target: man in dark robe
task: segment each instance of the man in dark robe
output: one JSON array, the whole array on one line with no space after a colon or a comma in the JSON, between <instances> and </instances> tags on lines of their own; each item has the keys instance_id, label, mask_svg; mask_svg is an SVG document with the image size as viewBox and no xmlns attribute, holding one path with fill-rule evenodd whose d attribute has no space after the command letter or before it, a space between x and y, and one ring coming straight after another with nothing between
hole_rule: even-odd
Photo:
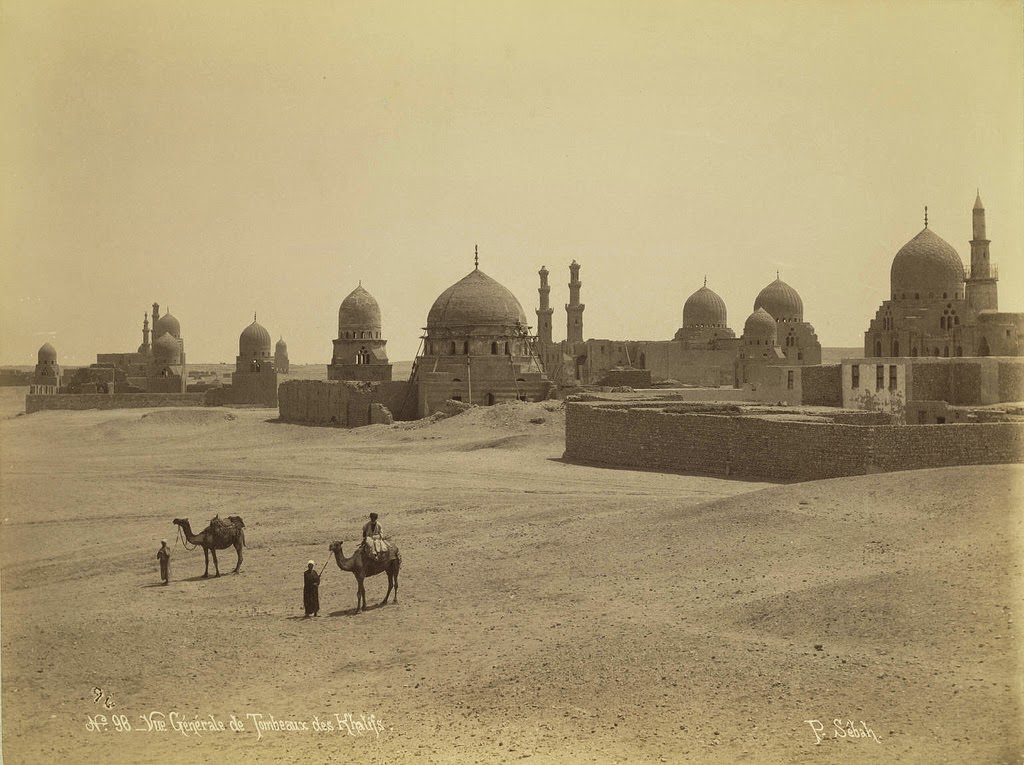
<instances>
[{"instance_id":1,"label":"man in dark robe","mask_svg":"<svg viewBox=\"0 0 1024 765\"><path fill-rule=\"evenodd\" d=\"M307 616L318 616L319 606L319 593L318 589L320 581L320 574L314 570L314 561L310 560L304 573L304 582L303 599L305 614Z\"/></svg>"},{"instance_id":2,"label":"man in dark robe","mask_svg":"<svg viewBox=\"0 0 1024 765\"><path fill-rule=\"evenodd\" d=\"M163 585L169 585L169 568L170 552L167 546L166 540L161 540L161 548L158 550L157 557L160 566L161 578Z\"/></svg>"}]
</instances>

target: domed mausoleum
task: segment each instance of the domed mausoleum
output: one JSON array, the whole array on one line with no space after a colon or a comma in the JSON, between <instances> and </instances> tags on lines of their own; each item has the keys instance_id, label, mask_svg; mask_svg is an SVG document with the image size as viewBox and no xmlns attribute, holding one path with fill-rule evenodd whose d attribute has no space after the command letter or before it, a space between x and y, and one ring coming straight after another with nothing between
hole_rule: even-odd
<instances>
[{"instance_id":1,"label":"domed mausoleum","mask_svg":"<svg viewBox=\"0 0 1024 765\"><path fill-rule=\"evenodd\" d=\"M434 302L428 313L421 354L416 361L413 374L419 385L421 417L439 409L449 399L484 405L504 400L543 400L549 396L551 384L542 369L522 306L508 289L480 270L477 264L474 270L442 292Z\"/></svg>"},{"instance_id":2,"label":"domed mausoleum","mask_svg":"<svg viewBox=\"0 0 1024 765\"><path fill-rule=\"evenodd\" d=\"M29 394L52 395L58 393L61 383L61 371L57 361L57 352L48 341L37 351L37 360L32 381L29 390Z\"/></svg>"},{"instance_id":3,"label":"domed mausoleum","mask_svg":"<svg viewBox=\"0 0 1024 765\"><path fill-rule=\"evenodd\" d=\"M683 341L686 350L708 349L712 350L718 347L719 340L736 338L734 331L728 327L726 304L720 296L708 287L705 279L704 285L688 297L683 306L682 326L675 334L674 340Z\"/></svg>"},{"instance_id":4,"label":"domed mausoleum","mask_svg":"<svg viewBox=\"0 0 1024 765\"><path fill-rule=\"evenodd\" d=\"M997 272L990 262L984 207L978 194L972 212L971 268L968 274L956 249L928 227L926 211L925 228L899 249L892 262L890 272L890 298L882 303L865 333L864 352L866 357L930 356L935 357L973 356L1024 356L1021 337L1024 332L1024 315L998 312Z\"/></svg>"},{"instance_id":5,"label":"domed mausoleum","mask_svg":"<svg viewBox=\"0 0 1024 765\"><path fill-rule=\"evenodd\" d=\"M328 367L328 380L390 381L392 377L392 366L388 359L386 351L386 340L382 336L381 311L376 300L360 283L341 303L338 313L338 337L333 341L334 349L331 363Z\"/></svg>"},{"instance_id":6,"label":"domed mausoleum","mask_svg":"<svg viewBox=\"0 0 1024 765\"><path fill-rule=\"evenodd\" d=\"M275 370L280 374L288 374L290 370L290 365L287 345L282 336L275 346L274 362Z\"/></svg>"},{"instance_id":7,"label":"domed mausoleum","mask_svg":"<svg viewBox=\"0 0 1024 765\"><path fill-rule=\"evenodd\" d=\"M821 363L821 347L812 324L804 321L803 302L798 292L780 278L777 273L777 278L760 291L754 302L754 310L763 309L775 320L777 327L776 335L778 344L787 363L797 365L816 365Z\"/></svg>"},{"instance_id":8,"label":"domed mausoleum","mask_svg":"<svg viewBox=\"0 0 1024 765\"><path fill-rule=\"evenodd\" d=\"M255 314L253 320L240 334L238 344L239 349L229 395L232 403L272 406L277 406L277 376L271 351L272 340L269 331L257 322Z\"/></svg>"}]
</instances>

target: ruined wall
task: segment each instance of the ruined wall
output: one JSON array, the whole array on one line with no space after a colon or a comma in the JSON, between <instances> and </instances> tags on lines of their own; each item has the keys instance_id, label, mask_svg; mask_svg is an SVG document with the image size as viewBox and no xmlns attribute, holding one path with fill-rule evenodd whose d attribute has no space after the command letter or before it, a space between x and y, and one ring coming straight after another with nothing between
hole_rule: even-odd
<instances>
[{"instance_id":1,"label":"ruined wall","mask_svg":"<svg viewBox=\"0 0 1024 765\"><path fill-rule=\"evenodd\" d=\"M167 407L188 407L203 406L205 397L204 393L126 393L122 394L84 394L26 395L26 414L44 410L74 410Z\"/></svg>"},{"instance_id":2,"label":"ruined wall","mask_svg":"<svg viewBox=\"0 0 1024 765\"><path fill-rule=\"evenodd\" d=\"M613 369L607 371L598 382L598 385L605 386L626 386L634 388L650 388L652 380L650 370L642 369Z\"/></svg>"},{"instance_id":3,"label":"ruined wall","mask_svg":"<svg viewBox=\"0 0 1024 765\"><path fill-rule=\"evenodd\" d=\"M829 422L774 420L761 417L671 413L659 410L568 403L566 409L566 459L617 466L775 481L801 481L877 472L965 464L1024 462L1024 424L1004 423L932 425L852 425Z\"/></svg>"},{"instance_id":4,"label":"ruined wall","mask_svg":"<svg viewBox=\"0 0 1024 765\"><path fill-rule=\"evenodd\" d=\"M312 380L288 380L278 387L278 403L280 420L288 422L345 427L357 427L384 420L383 413L378 410L371 416L371 410L374 405L384 406L396 420L416 419L417 397L415 387L405 381L379 382L330 381Z\"/></svg>"}]
</instances>

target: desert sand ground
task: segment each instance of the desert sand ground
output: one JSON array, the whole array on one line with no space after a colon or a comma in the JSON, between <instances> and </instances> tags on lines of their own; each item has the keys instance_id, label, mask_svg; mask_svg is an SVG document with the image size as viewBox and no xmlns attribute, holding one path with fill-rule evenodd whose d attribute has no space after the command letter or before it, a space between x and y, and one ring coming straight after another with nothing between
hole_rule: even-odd
<instances>
[{"instance_id":1,"label":"desert sand ground","mask_svg":"<svg viewBox=\"0 0 1024 765\"><path fill-rule=\"evenodd\" d=\"M24 389L2 392L2 698L4 763L205 763L384 762L1006 763L1021 762L1021 523L1023 466L956 467L781 486L562 463L564 416L557 403L500 405L436 422L339 430L275 424L273 411L245 408L51 412L15 417ZM372 509L403 553L398 603L354 614L355 580L326 558L329 542L343 539L349 552ZM184 515L199 529L215 514L244 517L248 542L241 574L233 576L234 550L219 554L222 577L202 579L203 553L182 549L171 520ZM320 618L302 618L302 573L310 557L324 570ZM172 585L160 587L155 554L162 536L173 545ZM366 580L371 605L382 599L387 583L382 576ZM294 723L299 730L257 731L256 718ZM198 734L179 725L199 720L226 726ZM835 718L873 735L839 736ZM821 721L821 743L808 720ZM89 730L99 714L107 727Z\"/></svg>"}]
</instances>

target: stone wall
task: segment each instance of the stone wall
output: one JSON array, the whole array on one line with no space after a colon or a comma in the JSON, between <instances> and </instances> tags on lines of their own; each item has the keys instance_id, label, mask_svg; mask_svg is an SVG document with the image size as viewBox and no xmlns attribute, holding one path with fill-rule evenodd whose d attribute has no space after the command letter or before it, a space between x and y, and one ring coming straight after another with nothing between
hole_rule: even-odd
<instances>
[{"instance_id":1,"label":"stone wall","mask_svg":"<svg viewBox=\"0 0 1024 765\"><path fill-rule=\"evenodd\" d=\"M842 407L842 367L837 364L824 366L806 366L799 369L802 391L802 404L807 405L838 407Z\"/></svg>"},{"instance_id":2,"label":"stone wall","mask_svg":"<svg viewBox=\"0 0 1024 765\"><path fill-rule=\"evenodd\" d=\"M168 407L188 407L203 406L205 397L204 393L126 393L122 394L80 394L26 395L26 414L44 410L75 410Z\"/></svg>"},{"instance_id":3,"label":"stone wall","mask_svg":"<svg viewBox=\"0 0 1024 765\"><path fill-rule=\"evenodd\" d=\"M650 370L642 369L611 369L606 372L597 384L601 386L625 386L642 389L651 387L652 379Z\"/></svg>"},{"instance_id":4,"label":"stone wall","mask_svg":"<svg viewBox=\"0 0 1024 765\"><path fill-rule=\"evenodd\" d=\"M762 416L667 412L657 408L630 408L626 406L567 403L565 459L582 462L772 481L802 481L876 472L967 464L1024 462L1024 423L1000 423L931 425L854 425L807 418L788 420L770 419Z\"/></svg>"},{"instance_id":5,"label":"stone wall","mask_svg":"<svg viewBox=\"0 0 1024 765\"><path fill-rule=\"evenodd\" d=\"M998 401L1003 402L1017 402L1024 401L1024 364L1017 361L999 360L998 365Z\"/></svg>"},{"instance_id":6,"label":"stone wall","mask_svg":"<svg viewBox=\"0 0 1024 765\"><path fill-rule=\"evenodd\" d=\"M287 422L346 427L357 427L387 420L380 407L386 408L396 420L415 419L417 406L417 393L414 385L404 381L379 382L328 381L314 380L290 380L281 384L278 389L278 406L281 420Z\"/></svg>"}]
</instances>

